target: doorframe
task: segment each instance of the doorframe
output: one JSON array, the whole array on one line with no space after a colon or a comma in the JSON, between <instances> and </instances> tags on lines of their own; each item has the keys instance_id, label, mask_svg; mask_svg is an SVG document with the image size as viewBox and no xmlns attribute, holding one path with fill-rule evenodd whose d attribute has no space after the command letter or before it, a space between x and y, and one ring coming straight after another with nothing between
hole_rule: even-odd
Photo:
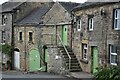
<instances>
[{"instance_id":1,"label":"doorframe","mask_svg":"<svg viewBox=\"0 0 120 80\"><path fill-rule=\"evenodd\" d=\"M98 52L98 50L98 46L92 46L91 47L91 58L92 56L91 61L91 73L93 73L93 55L94 53L93 52L95 51L93 49L96 47ZM98 54L97 52L97 57L98 55Z\"/></svg>"},{"instance_id":2,"label":"doorframe","mask_svg":"<svg viewBox=\"0 0 120 80\"><path fill-rule=\"evenodd\" d=\"M63 37L65 34L62 32L64 32L63 27L64 29L65 27L68 34L68 29L67 25L62 25L62 31L61 35L62 33L61 39L62 37L62 41L64 44ZM63 45L67 46L68 44L68 42ZM67 42L68 40L68 35L66 33L67 37L66 35L67 38Z\"/></svg>"},{"instance_id":3,"label":"doorframe","mask_svg":"<svg viewBox=\"0 0 120 80\"><path fill-rule=\"evenodd\" d=\"M31 71L30 68L30 52L33 50L37 50L39 53L39 57L41 61L40 53L38 49L34 48L32 48L31 50L30 48L29 55L29 64L28 68L29 66L28 70ZM39 60L40 63L38 64L41 64L41 62ZM40 67L42 66L40 65L39 65Z\"/></svg>"},{"instance_id":4,"label":"doorframe","mask_svg":"<svg viewBox=\"0 0 120 80\"><path fill-rule=\"evenodd\" d=\"M18 52L19 52L19 68L21 68L21 64L20 61L21 63L20 56L20 49L18 48L14 48L14 56L15 56L15 51ZM14 64L13 69L15 69L15 61L13 62ZM15 57L14 57L14 58L15 58Z\"/></svg>"}]
</instances>

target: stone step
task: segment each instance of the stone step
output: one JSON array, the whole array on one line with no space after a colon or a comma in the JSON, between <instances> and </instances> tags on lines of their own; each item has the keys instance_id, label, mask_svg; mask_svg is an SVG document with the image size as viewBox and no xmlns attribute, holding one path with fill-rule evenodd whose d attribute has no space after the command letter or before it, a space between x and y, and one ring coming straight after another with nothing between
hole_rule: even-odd
<instances>
[{"instance_id":1,"label":"stone step","mask_svg":"<svg viewBox=\"0 0 120 80\"><path fill-rule=\"evenodd\" d=\"M80 67L78 66L70 66L70 70L71 69L80 69ZM69 69L69 66L67 66L68 67Z\"/></svg>"},{"instance_id":2,"label":"stone step","mask_svg":"<svg viewBox=\"0 0 120 80\"><path fill-rule=\"evenodd\" d=\"M76 58L76 56L74 55L70 55L71 58ZM68 55L63 55L64 58L69 58Z\"/></svg>"},{"instance_id":3,"label":"stone step","mask_svg":"<svg viewBox=\"0 0 120 80\"><path fill-rule=\"evenodd\" d=\"M81 72L83 70L79 69L70 69L70 72Z\"/></svg>"},{"instance_id":4,"label":"stone step","mask_svg":"<svg viewBox=\"0 0 120 80\"><path fill-rule=\"evenodd\" d=\"M78 63L78 60L76 58L75 60L71 60L71 63ZM69 63L69 59L68 59L64 61L67 63Z\"/></svg>"}]
</instances>

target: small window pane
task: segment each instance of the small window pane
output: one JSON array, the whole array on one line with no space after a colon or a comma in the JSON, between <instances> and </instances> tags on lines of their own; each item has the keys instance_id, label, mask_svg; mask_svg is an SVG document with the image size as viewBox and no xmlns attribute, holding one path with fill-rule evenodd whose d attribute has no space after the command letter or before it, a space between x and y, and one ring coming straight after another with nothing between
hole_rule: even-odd
<instances>
[{"instance_id":1,"label":"small window pane","mask_svg":"<svg viewBox=\"0 0 120 80\"><path fill-rule=\"evenodd\" d=\"M111 63L117 63L117 56L115 55L111 55Z\"/></svg>"}]
</instances>

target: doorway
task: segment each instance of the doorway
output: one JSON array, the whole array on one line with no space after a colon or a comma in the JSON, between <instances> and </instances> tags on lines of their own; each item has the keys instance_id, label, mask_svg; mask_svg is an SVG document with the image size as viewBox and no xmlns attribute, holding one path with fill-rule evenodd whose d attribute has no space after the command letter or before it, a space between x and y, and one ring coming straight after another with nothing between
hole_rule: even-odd
<instances>
[{"instance_id":1,"label":"doorway","mask_svg":"<svg viewBox=\"0 0 120 80\"><path fill-rule=\"evenodd\" d=\"M62 40L64 45L67 46L67 32L68 30L66 25L62 26Z\"/></svg>"},{"instance_id":2,"label":"doorway","mask_svg":"<svg viewBox=\"0 0 120 80\"><path fill-rule=\"evenodd\" d=\"M92 46L92 73L93 73L97 72L97 69L96 69L98 66L98 48L96 46Z\"/></svg>"},{"instance_id":3,"label":"doorway","mask_svg":"<svg viewBox=\"0 0 120 80\"><path fill-rule=\"evenodd\" d=\"M29 70L31 71L35 71L40 69L40 55L38 50L34 49L33 48L30 52L29 61L30 59L29 66Z\"/></svg>"}]
</instances>

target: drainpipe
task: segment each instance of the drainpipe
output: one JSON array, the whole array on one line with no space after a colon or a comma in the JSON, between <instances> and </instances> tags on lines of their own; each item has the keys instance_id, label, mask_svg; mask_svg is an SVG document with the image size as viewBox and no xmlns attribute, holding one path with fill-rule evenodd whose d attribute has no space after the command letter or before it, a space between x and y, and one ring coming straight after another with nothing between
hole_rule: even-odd
<instances>
[{"instance_id":1,"label":"drainpipe","mask_svg":"<svg viewBox=\"0 0 120 80\"><path fill-rule=\"evenodd\" d=\"M25 62L25 72L26 70L26 52L27 54L26 49L26 26L24 26L24 38L25 42L24 49L25 53L24 51L25 58L24 56Z\"/></svg>"},{"instance_id":2,"label":"drainpipe","mask_svg":"<svg viewBox=\"0 0 120 80\"><path fill-rule=\"evenodd\" d=\"M104 49L103 48L104 52L104 60L105 64L104 62L104 67L107 67L107 60L108 56L107 58L108 54L107 51L108 50L107 47L107 34L108 26L105 25L107 24L103 24L107 22L105 22L106 20L104 19L107 19L106 14L106 12L104 8L101 9L102 23L102 38ZM104 26L103 27L103 25L104 25ZM104 31L103 32L103 30L104 30Z\"/></svg>"},{"instance_id":3,"label":"drainpipe","mask_svg":"<svg viewBox=\"0 0 120 80\"><path fill-rule=\"evenodd\" d=\"M12 28L11 41L11 45L14 49L14 11L11 13L12 17ZM12 50L11 53L11 68L13 71L14 67L14 50Z\"/></svg>"}]
</instances>

